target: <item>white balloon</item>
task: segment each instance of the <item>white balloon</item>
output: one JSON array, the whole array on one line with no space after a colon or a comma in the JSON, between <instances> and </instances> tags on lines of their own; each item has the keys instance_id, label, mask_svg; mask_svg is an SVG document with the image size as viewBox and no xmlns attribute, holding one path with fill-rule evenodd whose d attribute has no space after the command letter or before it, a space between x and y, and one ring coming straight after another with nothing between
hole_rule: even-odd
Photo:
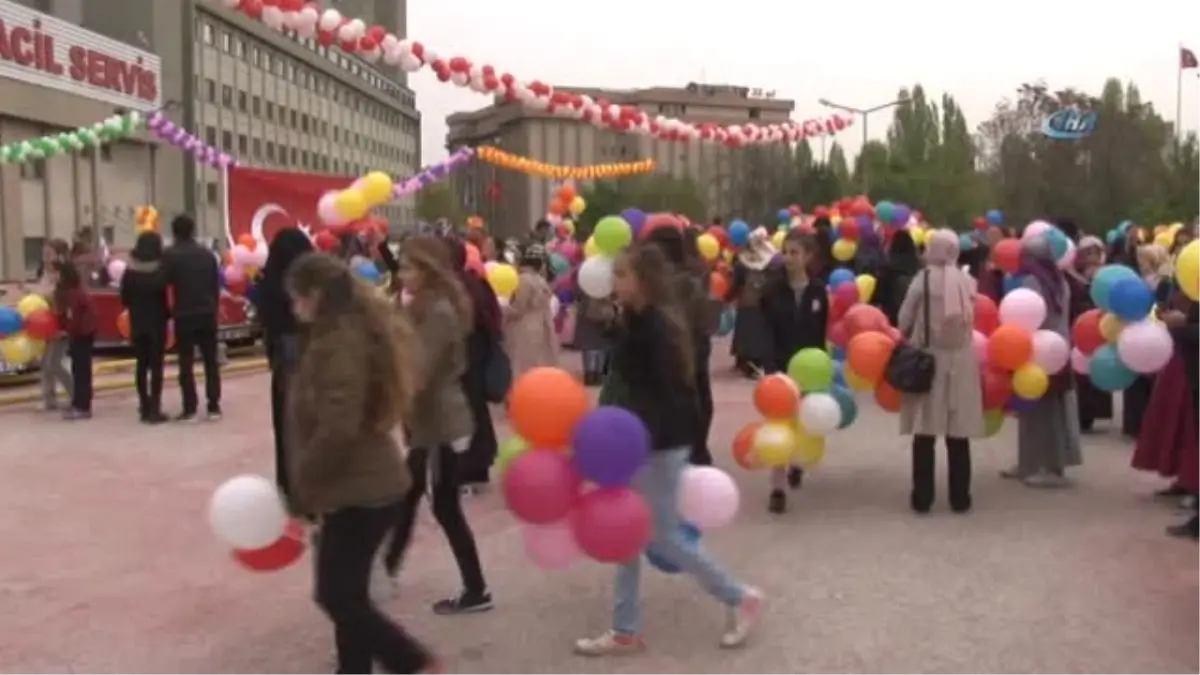
<instances>
[{"instance_id":1,"label":"white balloon","mask_svg":"<svg viewBox=\"0 0 1200 675\"><path fill-rule=\"evenodd\" d=\"M302 38L312 38L317 34L316 20L309 21L307 18L297 18L294 23L297 34Z\"/></svg>"},{"instance_id":2,"label":"white balloon","mask_svg":"<svg viewBox=\"0 0 1200 675\"><path fill-rule=\"evenodd\" d=\"M799 417L805 431L815 435L827 435L837 430L841 420L841 407L835 398L828 394L817 392L806 395L802 400L800 408Z\"/></svg>"},{"instance_id":3,"label":"white balloon","mask_svg":"<svg viewBox=\"0 0 1200 675\"><path fill-rule=\"evenodd\" d=\"M1053 331L1047 330L1037 330L1033 336L1033 353L1032 360L1048 374L1055 374L1065 368L1071 357L1070 348L1065 338Z\"/></svg>"},{"instance_id":4,"label":"white balloon","mask_svg":"<svg viewBox=\"0 0 1200 675\"><path fill-rule=\"evenodd\" d=\"M692 466L685 469L680 481L677 505L680 516L685 521L702 530L709 530L725 526L734 520L740 504L740 495L737 485L729 475L718 468L707 466Z\"/></svg>"},{"instance_id":5,"label":"white balloon","mask_svg":"<svg viewBox=\"0 0 1200 675\"><path fill-rule=\"evenodd\" d=\"M1168 363L1173 353L1174 342L1166 326L1150 321L1142 321L1124 327L1117 341L1118 356L1127 368L1141 374L1150 374L1158 372Z\"/></svg>"},{"instance_id":6,"label":"white balloon","mask_svg":"<svg viewBox=\"0 0 1200 675\"><path fill-rule=\"evenodd\" d=\"M238 267L247 267L254 266L254 252L240 244L233 247L231 254L232 263Z\"/></svg>"},{"instance_id":7,"label":"white balloon","mask_svg":"<svg viewBox=\"0 0 1200 675\"><path fill-rule=\"evenodd\" d=\"M613 260L607 256L597 255L584 261L578 272L578 283L581 290L590 297L598 299L608 298L613 293Z\"/></svg>"},{"instance_id":8,"label":"white balloon","mask_svg":"<svg viewBox=\"0 0 1200 675\"><path fill-rule=\"evenodd\" d=\"M1000 304L999 311L1000 324L1020 326L1031 332L1036 331L1040 328L1046 317L1047 311L1045 302L1039 294L1032 290L1024 288L1017 288L1005 295Z\"/></svg>"},{"instance_id":9,"label":"white balloon","mask_svg":"<svg viewBox=\"0 0 1200 675\"><path fill-rule=\"evenodd\" d=\"M263 23L273 30L281 30L284 26L284 13L279 7L271 6L263 6L261 13L261 19Z\"/></svg>"},{"instance_id":10,"label":"white balloon","mask_svg":"<svg viewBox=\"0 0 1200 675\"><path fill-rule=\"evenodd\" d=\"M107 265L107 271L112 283L117 284L120 282L127 268L127 264L124 260L118 259L111 259Z\"/></svg>"},{"instance_id":11,"label":"white balloon","mask_svg":"<svg viewBox=\"0 0 1200 675\"><path fill-rule=\"evenodd\" d=\"M252 266L261 269L266 265L269 254L269 250L268 246L261 242L260 242L252 252Z\"/></svg>"},{"instance_id":12,"label":"white balloon","mask_svg":"<svg viewBox=\"0 0 1200 675\"><path fill-rule=\"evenodd\" d=\"M1071 349L1071 361L1072 369L1078 374L1085 375L1089 375L1090 360L1090 356L1084 354L1077 348Z\"/></svg>"},{"instance_id":13,"label":"white balloon","mask_svg":"<svg viewBox=\"0 0 1200 675\"><path fill-rule=\"evenodd\" d=\"M324 32L334 32L341 24L343 19L341 13L334 9L326 9L320 16L318 23L318 28Z\"/></svg>"},{"instance_id":14,"label":"white balloon","mask_svg":"<svg viewBox=\"0 0 1200 675\"><path fill-rule=\"evenodd\" d=\"M209 505L209 523L217 537L224 543L235 549L248 550L260 549L269 546L283 536L289 519L275 483L261 476L241 475L226 481L212 495Z\"/></svg>"},{"instance_id":15,"label":"white balloon","mask_svg":"<svg viewBox=\"0 0 1200 675\"><path fill-rule=\"evenodd\" d=\"M1022 234L1023 239L1031 238L1045 233L1053 227L1051 224L1043 220L1036 220L1027 225Z\"/></svg>"}]
</instances>

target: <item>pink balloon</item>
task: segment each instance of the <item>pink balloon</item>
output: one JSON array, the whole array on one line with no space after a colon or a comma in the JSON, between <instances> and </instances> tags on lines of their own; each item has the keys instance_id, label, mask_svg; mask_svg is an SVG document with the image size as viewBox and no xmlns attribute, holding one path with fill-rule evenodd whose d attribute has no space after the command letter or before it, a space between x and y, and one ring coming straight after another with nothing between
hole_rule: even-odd
<instances>
[{"instance_id":1,"label":"pink balloon","mask_svg":"<svg viewBox=\"0 0 1200 675\"><path fill-rule=\"evenodd\" d=\"M502 487L506 504L516 517L527 523L542 525L553 523L566 517L577 500L581 486L581 479L575 470L567 453L555 450L534 449L523 453L512 462L504 473Z\"/></svg>"},{"instance_id":2,"label":"pink balloon","mask_svg":"<svg viewBox=\"0 0 1200 675\"><path fill-rule=\"evenodd\" d=\"M1162 369L1171 358L1174 347L1173 339L1165 326L1148 320L1125 326L1117 340L1117 350L1122 363L1132 371L1142 374L1152 374Z\"/></svg>"},{"instance_id":3,"label":"pink balloon","mask_svg":"<svg viewBox=\"0 0 1200 675\"><path fill-rule=\"evenodd\" d=\"M126 261L119 259L111 259L107 265L107 271L112 283L118 283L120 282L127 267Z\"/></svg>"},{"instance_id":4,"label":"pink balloon","mask_svg":"<svg viewBox=\"0 0 1200 675\"><path fill-rule=\"evenodd\" d=\"M860 296L858 288L855 282L851 281L845 281L837 286L833 292L835 299L848 306L859 302Z\"/></svg>"},{"instance_id":5,"label":"pink balloon","mask_svg":"<svg viewBox=\"0 0 1200 675\"><path fill-rule=\"evenodd\" d=\"M526 552L529 557L538 568L548 571L566 570L583 554L575 540L569 519L565 519L548 525L523 525L522 537Z\"/></svg>"},{"instance_id":6,"label":"pink balloon","mask_svg":"<svg viewBox=\"0 0 1200 675\"><path fill-rule=\"evenodd\" d=\"M1038 330L1033 335L1033 362L1043 368L1047 374L1054 374L1064 369L1071 358L1069 346L1065 338L1053 331L1047 330Z\"/></svg>"},{"instance_id":7,"label":"pink balloon","mask_svg":"<svg viewBox=\"0 0 1200 675\"><path fill-rule=\"evenodd\" d=\"M653 517L642 496L628 487L597 489L582 496L571 512L570 522L576 541L583 552L599 562L620 563L638 557L650 541L653 531Z\"/></svg>"},{"instance_id":8,"label":"pink balloon","mask_svg":"<svg viewBox=\"0 0 1200 675\"><path fill-rule=\"evenodd\" d=\"M987 363L987 337L979 331L975 330L972 336L972 344L979 364L983 365Z\"/></svg>"},{"instance_id":9,"label":"pink balloon","mask_svg":"<svg viewBox=\"0 0 1200 675\"><path fill-rule=\"evenodd\" d=\"M1040 295L1034 291L1026 288L1017 288L1005 295L999 306L999 317L1001 325L1017 325L1032 333L1040 328L1046 317L1047 311L1045 302Z\"/></svg>"},{"instance_id":10,"label":"pink balloon","mask_svg":"<svg viewBox=\"0 0 1200 675\"><path fill-rule=\"evenodd\" d=\"M1027 225L1022 234L1022 238L1029 238L1043 234L1053 226L1049 223L1042 220L1036 220Z\"/></svg>"},{"instance_id":11,"label":"pink balloon","mask_svg":"<svg viewBox=\"0 0 1200 675\"><path fill-rule=\"evenodd\" d=\"M343 225L347 222L339 216L336 206L336 199L337 195L336 191L326 191L319 199L317 207L317 214L322 223L328 226L338 226Z\"/></svg>"},{"instance_id":12,"label":"pink balloon","mask_svg":"<svg viewBox=\"0 0 1200 675\"><path fill-rule=\"evenodd\" d=\"M1090 356L1084 354L1077 348L1072 348L1070 357L1072 369L1078 374L1085 375L1089 375Z\"/></svg>"},{"instance_id":13,"label":"pink balloon","mask_svg":"<svg viewBox=\"0 0 1200 675\"><path fill-rule=\"evenodd\" d=\"M559 246L557 252L569 261L574 262L580 258L582 253L580 246L576 242L569 240L565 240Z\"/></svg>"},{"instance_id":14,"label":"pink balloon","mask_svg":"<svg viewBox=\"0 0 1200 675\"><path fill-rule=\"evenodd\" d=\"M686 469L681 478L678 500L678 509L682 518L703 531L722 527L732 522L739 508L740 497L737 485L727 473L714 467L700 466L691 466Z\"/></svg>"},{"instance_id":15,"label":"pink balloon","mask_svg":"<svg viewBox=\"0 0 1200 675\"><path fill-rule=\"evenodd\" d=\"M224 267L224 276L226 283L238 284L244 281L246 277L243 268L233 264Z\"/></svg>"}]
</instances>

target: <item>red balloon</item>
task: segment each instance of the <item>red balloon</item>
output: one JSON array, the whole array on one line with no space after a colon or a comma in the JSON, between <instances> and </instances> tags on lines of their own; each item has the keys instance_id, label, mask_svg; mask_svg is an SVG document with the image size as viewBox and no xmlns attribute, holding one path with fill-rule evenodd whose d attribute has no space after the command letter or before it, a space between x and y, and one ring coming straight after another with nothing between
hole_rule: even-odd
<instances>
[{"instance_id":1,"label":"red balloon","mask_svg":"<svg viewBox=\"0 0 1200 675\"><path fill-rule=\"evenodd\" d=\"M292 521L288 525L283 536L274 543L264 548L251 550L233 550L232 556L236 562L253 571L264 572L276 571L287 567L299 560L306 549L304 525L296 521Z\"/></svg>"},{"instance_id":2,"label":"red balloon","mask_svg":"<svg viewBox=\"0 0 1200 675\"><path fill-rule=\"evenodd\" d=\"M670 213L656 213L648 216L645 221L639 233L639 239L646 239L652 231L661 227L669 227L682 230L683 226L678 217Z\"/></svg>"},{"instance_id":3,"label":"red balloon","mask_svg":"<svg viewBox=\"0 0 1200 675\"><path fill-rule=\"evenodd\" d=\"M24 320L24 329L27 335L32 338L42 340L50 340L57 336L59 329L58 321L55 316L50 310L45 309L41 309L27 315Z\"/></svg>"},{"instance_id":4,"label":"red balloon","mask_svg":"<svg viewBox=\"0 0 1200 675\"><path fill-rule=\"evenodd\" d=\"M525 522L540 525L549 524L560 520L570 513L578 498L582 482L566 453L554 450L534 449L523 453L512 462L504 473L502 487L506 504L516 517Z\"/></svg>"},{"instance_id":5,"label":"red balloon","mask_svg":"<svg viewBox=\"0 0 1200 675\"><path fill-rule=\"evenodd\" d=\"M577 543L586 554L599 562L616 563L628 561L641 554L651 539L653 528L653 520L651 512L641 495L627 487L597 489L581 497L571 512L571 525Z\"/></svg>"},{"instance_id":6,"label":"red balloon","mask_svg":"<svg viewBox=\"0 0 1200 675\"><path fill-rule=\"evenodd\" d=\"M990 336L1000 325L998 309L997 305L990 297L983 295L974 295L975 323L974 328L986 336Z\"/></svg>"},{"instance_id":7,"label":"red balloon","mask_svg":"<svg viewBox=\"0 0 1200 675\"><path fill-rule=\"evenodd\" d=\"M860 301L859 289L854 281L846 281L836 287L833 292L835 303L840 303L846 306L847 309Z\"/></svg>"},{"instance_id":8,"label":"red balloon","mask_svg":"<svg viewBox=\"0 0 1200 675\"><path fill-rule=\"evenodd\" d=\"M1083 354L1089 356L1098 348L1104 344L1105 340L1100 330L1100 323L1103 313L1098 309L1090 309L1081 314L1076 320L1072 329L1072 334L1074 345Z\"/></svg>"},{"instance_id":9,"label":"red balloon","mask_svg":"<svg viewBox=\"0 0 1200 675\"><path fill-rule=\"evenodd\" d=\"M323 229L315 236L314 243L317 249L324 252L333 252L338 248L339 244L338 238L332 233Z\"/></svg>"},{"instance_id":10,"label":"red balloon","mask_svg":"<svg viewBox=\"0 0 1200 675\"><path fill-rule=\"evenodd\" d=\"M848 338L852 339L860 333L868 331L885 332L890 324L882 311L878 308L871 305L859 303L851 307L845 314L842 320L845 327Z\"/></svg>"},{"instance_id":11,"label":"red balloon","mask_svg":"<svg viewBox=\"0 0 1200 675\"><path fill-rule=\"evenodd\" d=\"M983 403L984 410L1002 409L1013 392L1011 384L1012 378L1011 374L998 371L983 366L980 371Z\"/></svg>"},{"instance_id":12,"label":"red balloon","mask_svg":"<svg viewBox=\"0 0 1200 675\"><path fill-rule=\"evenodd\" d=\"M1004 239L997 242L992 250L992 262L995 267L1009 274L1016 274L1019 269L1020 263L1020 241L1015 239Z\"/></svg>"},{"instance_id":13,"label":"red balloon","mask_svg":"<svg viewBox=\"0 0 1200 675\"><path fill-rule=\"evenodd\" d=\"M987 230L988 225L987 220L983 217L976 217L973 222L974 228L979 231Z\"/></svg>"},{"instance_id":14,"label":"red balloon","mask_svg":"<svg viewBox=\"0 0 1200 675\"><path fill-rule=\"evenodd\" d=\"M844 348L848 341L848 336L844 324L840 321L832 323L827 332L827 340L831 343L838 347Z\"/></svg>"},{"instance_id":15,"label":"red balloon","mask_svg":"<svg viewBox=\"0 0 1200 675\"><path fill-rule=\"evenodd\" d=\"M842 221L838 226L838 232L841 237L850 241L855 241L859 238L860 230L858 223L854 220L848 219Z\"/></svg>"},{"instance_id":16,"label":"red balloon","mask_svg":"<svg viewBox=\"0 0 1200 675\"><path fill-rule=\"evenodd\" d=\"M716 238L722 248L724 249L730 247L728 233L724 228L715 225L709 227L706 231L706 233Z\"/></svg>"}]
</instances>

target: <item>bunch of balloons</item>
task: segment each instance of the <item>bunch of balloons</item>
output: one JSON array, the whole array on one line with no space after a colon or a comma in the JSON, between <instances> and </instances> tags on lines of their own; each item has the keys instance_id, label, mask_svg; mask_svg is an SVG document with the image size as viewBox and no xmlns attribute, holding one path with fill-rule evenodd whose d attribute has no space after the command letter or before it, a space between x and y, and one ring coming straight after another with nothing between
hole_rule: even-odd
<instances>
[{"instance_id":1,"label":"bunch of balloons","mask_svg":"<svg viewBox=\"0 0 1200 675\"><path fill-rule=\"evenodd\" d=\"M266 264L269 252L268 246L264 243L258 241L252 234L242 234L230 251L225 265L221 271L221 285L233 295L244 295L258 271Z\"/></svg>"},{"instance_id":2,"label":"bunch of balloons","mask_svg":"<svg viewBox=\"0 0 1200 675\"><path fill-rule=\"evenodd\" d=\"M139 234L143 232L153 232L159 230L160 220L160 215L156 208L152 206L147 205L138 207L135 211L134 216L134 220L135 232Z\"/></svg>"},{"instance_id":3,"label":"bunch of balloons","mask_svg":"<svg viewBox=\"0 0 1200 675\"><path fill-rule=\"evenodd\" d=\"M46 341L55 338L60 330L57 318L50 309L48 302L41 295L30 293L22 297L14 307L0 306L0 359L11 369L28 366L41 357L44 352Z\"/></svg>"},{"instance_id":4,"label":"bunch of balloons","mask_svg":"<svg viewBox=\"0 0 1200 675\"><path fill-rule=\"evenodd\" d=\"M586 210L587 206L586 200L578 193L574 183L567 181L558 187L548 207L548 214L561 218L567 215L576 218Z\"/></svg>"},{"instance_id":5,"label":"bunch of balloons","mask_svg":"<svg viewBox=\"0 0 1200 675\"><path fill-rule=\"evenodd\" d=\"M1194 240L1185 246L1178 254L1175 265L1175 279L1181 291L1189 298L1194 301L1200 301L1200 241Z\"/></svg>"},{"instance_id":6,"label":"bunch of balloons","mask_svg":"<svg viewBox=\"0 0 1200 675\"><path fill-rule=\"evenodd\" d=\"M1155 291L1131 269L1122 265L1107 265L1099 270L1092 279L1090 295L1095 307L1079 316L1071 329L1075 347L1070 356L1075 372L1088 375L1095 387L1106 391L1120 391L1132 385L1139 374L1152 374L1162 369L1172 357L1174 345L1169 331L1153 317Z\"/></svg>"},{"instance_id":7,"label":"bunch of balloons","mask_svg":"<svg viewBox=\"0 0 1200 675\"><path fill-rule=\"evenodd\" d=\"M875 400L887 412L899 412L901 404L901 394L887 382L884 376L893 351L902 337L897 329L891 326L886 317L879 309L870 305L858 304L851 307L840 320L831 327L830 340L834 345L845 349L846 359L841 368L840 378L850 390L873 391Z\"/></svg>"},{"instance_id":8,"label":"bunch of balloons","mask_svg":"<svg viewBox=\"0 0 1200 675\"><path fill-rule=\"evenodd\" d=\"M373 171L356 180L348 189L327 192L320 197L317 208L317 213L322 223L328 227L337 228L366 217L371 209L388 203L392 198L395 187L392 177L381 171Z\"/></svg>"},{"instance_id":9,"label":"bunch of balloons","mask_svg":"<svg viewBox=\"0 0 1200 675\"><path fill-rule=\"evenodd\" d=\"M254 475L241 475L230 479L218 487L210 499L208 511L209 524L217 538L231 549L231 555L235 561L247 569L263 572L280 570L293 564L301 558L306 548L306 536L304 526L297 521L290 520L275 483L263 477Z\"/></svg>"},{"instance_id":10,"label":"bunch of balloons","mask_svg":"<svg viewBox=\"0 0 1200 675\"><path fill-rule=\"evenodd\" d=\"M598 299L608 298L613 293L613 261L615 256L632 243L634 235L632 226L621 216L607 216L598 221L589 240L584 249L584 261L578 271L578 284L580 289L590 297ZM588 246L595 248L589 257Z\"/></svg>"},{"instance_id":11,"label":"bunch of balloons","mask_svg":"<svg viewBox=\"0 0 1200 675\"><path fill-rule=\"evenodd\" d=\"M856 276L851 270L844 268L838 268L831 272L828 283L831 295L831 314L842 316L854 305L862 303L869 303L876 289L877 281L873 275L867 274L860 274Z\"/></svg>"}]
</instances>

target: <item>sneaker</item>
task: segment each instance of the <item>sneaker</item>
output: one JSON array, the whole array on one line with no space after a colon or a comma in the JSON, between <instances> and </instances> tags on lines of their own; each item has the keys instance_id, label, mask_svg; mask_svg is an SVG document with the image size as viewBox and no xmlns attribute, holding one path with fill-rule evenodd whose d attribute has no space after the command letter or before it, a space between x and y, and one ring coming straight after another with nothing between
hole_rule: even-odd
<instances>
[{"instance_id":1,"label":"sneaker","mask_svg":"<svg viewBox=\"0 0 1200 675\"><path fill-rule=\"evenodd\" d=\"M218 407L210 407L206 413L205 420L211 422L215 422L220 421L223 417L221 409Z\"/></svg>"},{"instance_id":2,"label":"sneaker","mask_svg":"<svg viewBox=\"0 0 1200 675\"><path fill-rule=\"evenodd\" d=\"M576 641L574 647L575 653L582 656L595 657L614 655L625 655L638 653L645 650L645 644L640 636L623 634L610 630L595 638L584 638Z\"/></svg>"},{"instance_id":3,"label":"sneaker","mask_svg":"<svg viewBox=\"0 0 1200 675\"><path fill-rule=\"evenodd\" d=\"M787 508L787 502L786 495L783 490L772 490L769 498L768 511L773 514L783 514Z\"/></svg>"},{"instance_id":4,"label":"sneaker","mask_svg":"<svg viewBox=\"0 0 1200 675\"><path fill-rule=\"evenodd\" d=\"M802 485L804 473L800 467L792 466L788 466L786 478L788 487L793 490L799 489Z\"/></svg>"},{"instance_id":5,"label":"sneaker","mask_svg":"<svg viewBox=\"0 0 1200 675\"><path fill-rule=\"evenodd\" d=\"M762 592L753 588L746 588L743 593L743 599L739 606L728 610L727 628L719 643L722 648L735 648L743 646L750 635L760 622L765 605L765 598Z\"/></svg>"},{"instance_id":6,"label":"sneaker","mask_svg":"<svg viewBox=\"0 0 1200 675\"><path fill-rule=\"evenodd\" d=\"M141 416L141 422L148 425L157 425L165 423L169 421L169 419L163 412L152 412Z\"/></svg>"},{"instance_id":7,"label":"sneaker","mask_svg":"<svg viewBox=\"0 0 1200 675\"><path fill-rule=\"evenodd\" d=\"M194 412L182 412L174 418L174 422L183 423L191 423L197 421L197 414Z\"/></svg>"},{"instance_id":8,"label":"sneaker","mask_svg":"<svg viewBox=\"0 0 1200 675\"><path fill-rule=\"evenodd\" d=\"M92 412L90 411L82 410L74 408L68 408L63 414L63 419L68 421L79 420L86 420L92 418Z\"/></svg>"},{"instance_id":9,"label":"sneaker","mask_svg":"<svg viewBox=\"0 0 1200 675\"><path fill-rule=\"evenodd\" d=\"M433 612L438 615L451 615L486 612L494 608L492 597L489 592L475 593L464 591L458 596L441 600L433 604Z\"/></svg>"}]
</instances>

